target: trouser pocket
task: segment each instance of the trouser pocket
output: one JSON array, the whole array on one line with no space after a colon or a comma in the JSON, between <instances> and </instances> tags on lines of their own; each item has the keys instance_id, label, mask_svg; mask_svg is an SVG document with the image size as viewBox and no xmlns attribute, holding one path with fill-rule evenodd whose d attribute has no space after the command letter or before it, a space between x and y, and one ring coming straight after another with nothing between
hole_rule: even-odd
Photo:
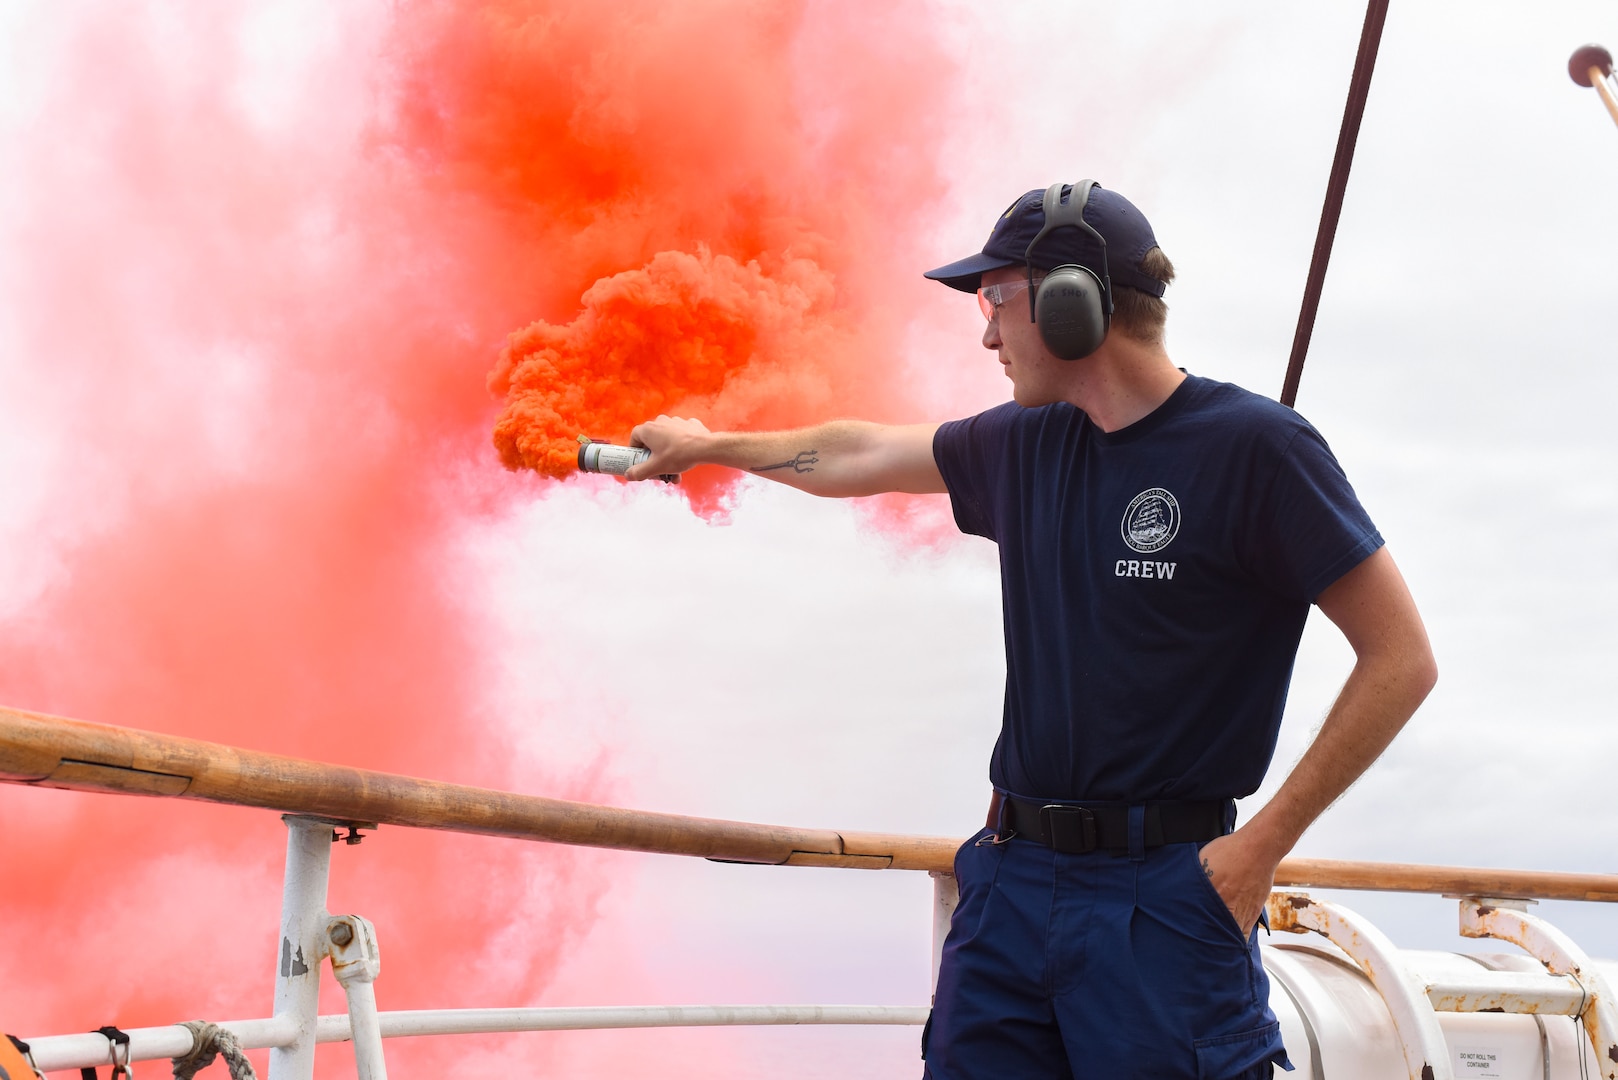
<instances>
[{"instance_id":1,"label":"trouser pocket","mask_svg":"<svg viewBox=\"0 0 1618 1080\"><path fill-rule=\"evenodd\" d=\"M1290 1072L1294 1068L1288 1059L1282 1042L1279 1021L1247 1031L1194 1041L1199 1080L1247 1080L1270 1076L1276 1066Z\"/></svg>"}]
</instances>

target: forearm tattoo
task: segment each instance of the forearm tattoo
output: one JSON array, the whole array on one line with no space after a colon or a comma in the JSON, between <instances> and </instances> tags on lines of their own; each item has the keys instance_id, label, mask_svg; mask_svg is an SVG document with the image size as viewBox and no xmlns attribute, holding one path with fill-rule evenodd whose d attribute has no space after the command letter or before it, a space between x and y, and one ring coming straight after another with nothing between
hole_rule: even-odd
<instances>
[{"instance_id":1,"label":"forearm tattoo","mask_svg":"<svg viewBox=\"0 0 1618 1080\"><path fill-rule=\"evenodd\" d=\"M772 465L753 467L750 471L761 473L778 470L791 467L796 473L802 474L815 471L813 467L818 461L818 451L814 449L801 451L793 458Z\"/></svg>"}]
</instances>

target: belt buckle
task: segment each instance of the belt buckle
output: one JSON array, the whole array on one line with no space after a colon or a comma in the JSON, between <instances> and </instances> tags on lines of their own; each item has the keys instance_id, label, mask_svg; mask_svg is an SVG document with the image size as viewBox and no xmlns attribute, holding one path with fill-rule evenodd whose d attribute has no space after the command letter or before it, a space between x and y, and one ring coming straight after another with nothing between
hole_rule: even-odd
<instances>
[{"instance_id":1,"label":"belt buckle","mask_svg":"<svg viewBox=\"0 0 1618 1080\"><path fill-rule=\"evenodd\" d=\"M1052 848L1062 853L1083 854L1093 851L1098 847L1096 817L1090 808L1057 804L1048 804L1041 807L1039 813L1042 830Z\"/></svg>"}]
</instances>

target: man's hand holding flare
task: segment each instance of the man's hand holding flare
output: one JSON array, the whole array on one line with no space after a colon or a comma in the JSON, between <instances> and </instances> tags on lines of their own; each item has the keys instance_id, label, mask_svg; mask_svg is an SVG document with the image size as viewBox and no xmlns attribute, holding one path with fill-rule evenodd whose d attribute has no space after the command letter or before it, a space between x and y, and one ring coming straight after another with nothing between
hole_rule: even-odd
<instances>
[{"instance_id":1,"label":"man's hand holding flare","mask_svg":"<svg viewBox=\"0 0 1618 1080\"><path fill-rule=\"evenodd\" d=\"M659 415L655 420L640 424L631 431L630 444L652 451L648 459L630 468L625 474L626 479L632 481L646 480L662 475L683 473L695 465L704 463L703 446L712 434L700 420Z\"/></svg>"}]
</instances>

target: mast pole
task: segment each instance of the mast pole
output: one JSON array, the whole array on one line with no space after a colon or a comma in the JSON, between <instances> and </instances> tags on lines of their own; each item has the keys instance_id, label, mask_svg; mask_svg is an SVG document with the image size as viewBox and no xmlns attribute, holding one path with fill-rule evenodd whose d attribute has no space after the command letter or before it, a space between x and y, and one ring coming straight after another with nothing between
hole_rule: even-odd
<instances>
[{"instance_id":1,"label":"mast pole","mask_svg":"<svg viewBox=\"0 0 1618 1080\"><path fill-rule=\"evenodd\" d=\"M1367 10L1327 189L1301 308L1280 400L1289 407L1294 406L1305 358L1310 341L1332 247L1388 6L1388 0L1370 0Z\"/></svg>"}]
</instances>

